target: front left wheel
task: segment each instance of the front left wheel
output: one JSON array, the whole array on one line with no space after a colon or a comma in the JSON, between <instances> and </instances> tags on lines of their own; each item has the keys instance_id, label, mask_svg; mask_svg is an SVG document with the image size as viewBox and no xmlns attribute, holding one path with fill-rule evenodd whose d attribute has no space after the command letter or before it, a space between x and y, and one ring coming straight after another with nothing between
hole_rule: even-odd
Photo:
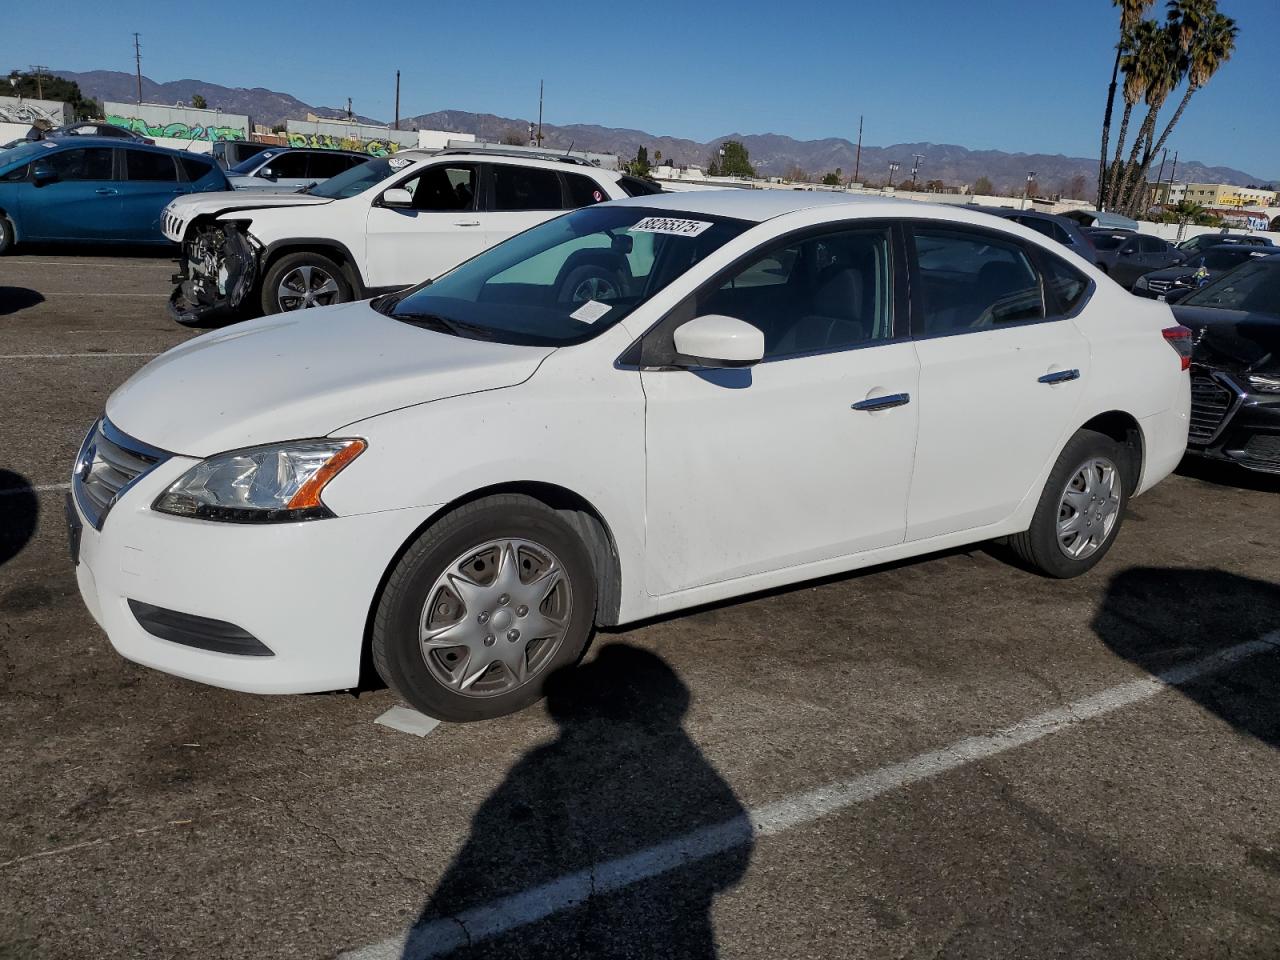
<instances>
[{"instance_id":1,"label":"front left wheel","mask_svg":"<svg viewBox=\"0 0 1280 960\"><path fill-rule=\"evenodd\" d=\"M527 496L500 495L467 504L426 530L396 564L377 608L372 635L372 659L381 678L415 709L439 719L461 722L488 719L520 710L541 698L545 681L555 670L576 662L586 648L594 624L597 586L590 553L572 527L554 510Z\"/></svg>"},{"instance_id":2,"label":"front left wheel","mask_svg":"<svg viewBox=\"0 0 1280 960\"><path fill-rule=\"evenodd\" d=\"M15 232L12 223L2 214L0 214L0 256L10 252L14 244Z\"/></svg>"},{"instance_id":3,"label":"front left wheel","mask_svg":"<svg viewBox=\"0 0 1280 960\"><path fill-rule=\"evenodd\" d=\"M261 299L264 314L273 314L349 302L353 299L352 289L341 268L332 260L322 255L309 252L301 252L281 257L267 272L262 282Z\"/></svg>"}]
</instances>

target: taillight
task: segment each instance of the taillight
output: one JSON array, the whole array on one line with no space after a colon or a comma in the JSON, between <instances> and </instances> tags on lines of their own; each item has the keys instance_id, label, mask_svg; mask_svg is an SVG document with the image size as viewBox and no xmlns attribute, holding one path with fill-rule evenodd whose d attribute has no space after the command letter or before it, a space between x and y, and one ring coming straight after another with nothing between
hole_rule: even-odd
<instances>
[{"instance_id":1,"label":"taillight","mask_svg":"<svg viewBox=\"0 0 1280 960\"><path fill-rule=\"evenodd\" d=\"M1165 340L1180 357L1182 370L1189 370L1193 348L1192 339L1192 331L1184 325L1176 325L1165 329L1161 332Z\"/></svg>"}]
</instances>

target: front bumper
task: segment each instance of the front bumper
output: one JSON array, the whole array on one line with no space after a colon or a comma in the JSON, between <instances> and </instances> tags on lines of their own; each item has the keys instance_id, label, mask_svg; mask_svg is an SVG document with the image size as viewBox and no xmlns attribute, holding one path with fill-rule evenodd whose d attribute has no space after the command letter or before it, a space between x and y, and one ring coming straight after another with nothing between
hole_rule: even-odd
<instances>
[{"instance_id":1,"label":"front bumper","mask_svg":"<svg viewBox=\"0 0 1280 960\"><path fill-rule=\"evenodd\" d=\"M1280 395L1251 391L1243 379L1223 371L1200 370L1197 375L1196 401L1193 405L1193 422L1197 427L1189 441L1187 453L1194 455L1232 463L1257 472L1280 474ZM1217 387L1217 397L1210 391Z\"/></svg>"},{"instance_id":2,"label":"front bumper","mask_svg":"<svg viewBox=\"0 0 1280 960\"><path fill-rule=\"evenodd\" d=\"M188 326L232 316L253 290L259 274L259 246L233 224L212 224L193 229L184 242L178 272L171 278L175 285L167 307L171 319Z\"/></svg>"},{"instance_id":3,"label":"front bumper","mask_svg":"<svg viewBox=\"0 0 1280 960\"><path fill-rule=\"evenodd\" d=\"M425 507L287 524L248 525L188 520L151 511L153 500L197 461L175 456L147 474L123 494L97 531L72 501L68 508L80 522L77 578L84 602L119 654L135 662L199 682L251 693L305 693L351 688L357 684L367 620L382 577L401 546L433 511ZM233 626L265 645L271 655L246 655L206 649L158 636L141 626L138 611L150 607Z\"/></svg>"}]
</instances>

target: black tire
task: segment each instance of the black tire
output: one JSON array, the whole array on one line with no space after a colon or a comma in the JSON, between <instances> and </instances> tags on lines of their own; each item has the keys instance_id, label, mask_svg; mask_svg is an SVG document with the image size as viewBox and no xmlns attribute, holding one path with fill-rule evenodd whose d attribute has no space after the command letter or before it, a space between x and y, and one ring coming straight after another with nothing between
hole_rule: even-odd
<instances>
[{"instance_id":1,"label":"black tire","mask_svg":"<svg viewBox=\"0 0 1280 960\"><path fill-rule=\"evenodd\" d=\"M382 680L415 709L444 721L463 722L490 719L518 711L542 698L544 683L557 669L577 662L587 647L594 625L598 585L589 550L571 526L556 511L527 496L506 494L480 499L449 514L424 531L397 563L387 582L376 611L371 638L371 659ZM521 686L488 696L467 695L448 688L429 668L419 644L419 630L428 596L445 570L455 561L488 542L507 538L528 540L546 547L558 558L571 588L572 604L566 617L568 627L559 646ZM457 622L467 621L473 611L467 610Z\"/></svg>"},{"instance_id":2,"label":"black tire","mask_svg":"<svg viewBox=\"0 0 1280 960\"><path fill-rule=\"evenodd\" d=\"M261 284L261 304L264 315L286 312L300 308L281 304L277 289L286 276L302 268L309 268L321 272L327 277L332 279L338 290L333 296L326 295L325 302L314 305L327 305L349 302L354 299L352 288L340 266L330 258L314 252L301 252L285 255L275 262L267 272Z\"/></svg>"},{"instance_id":3,"label":"black tire","mask_svg":"<svg viewBox=\"0 0 1280 960\"><path fill-rule=\"evenodd\" d=\"M10 252L14 245L15 232L12 224L4 215L0 215L0 256Z\"/></svg>"},{"instance_id":4,"label":"black tire","mask_svg":"<svg viewBox=\"0 0 1280 960\"><path fill-rule=\"evenodd\" d=\"M608 303L618 300L625 295L626 289L621 276L617 271L601 264L587 263L573 269L566 275L559 288L558 299L563 304L581 304L593 299ZM583 290L594 285L596 289L593 293L584 294Z\"/></svg>"},{"instance_id":5,"label":"black tire","mask_svg":"<svg viewBox=\"0 0 1280 960\"><path fill-rule=\"evenodd\" d=\"M1133 486L1133 478L1129 475L1130 459L1118 443L1105 435L1089 430L1080 430L1068 441L1047 480L1028 530L1009 537L1009 546L1022 561L1040 573L1057 578L1070 578L1084 574L1102 560L1116 540L1127 509L1129 492ZM1059 543L1058 524L1068 483L1092 460L1108 460L1117 472L1119 504L1115 521L1103 540L1089 555L1079 558L1070 557Z\"/></svg>"}]
</instances>

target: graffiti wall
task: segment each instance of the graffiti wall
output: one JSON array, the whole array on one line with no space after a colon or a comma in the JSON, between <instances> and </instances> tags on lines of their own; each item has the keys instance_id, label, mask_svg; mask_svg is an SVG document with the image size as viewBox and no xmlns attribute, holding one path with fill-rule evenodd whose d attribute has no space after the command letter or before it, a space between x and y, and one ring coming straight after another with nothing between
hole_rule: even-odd
<instances>
[{"instance_id":1,"label":"graffiti wall","mask_svg":"<svg viewBox=\"0 0 1280 960\"><path fill-rule=\"evenodd\" d=\"M29 125L39 119L47 120L55 126L61 126L72 121L73 113L70 105L63 102L4 96L0 96L0 122L24 124Z\"/></svg>"},{"instance_id":2,"label":"graffiti wall","mask_svg":"<svg viewBox=\"0 0 1280 960\"><path fill-rule=\"evenodd\" d=\"M417 146L417 133L413 131L393 130L387 127L322 120L288 120L286 126L288 142L291 147L308 147L324 149L341 149L367 153L372 156L386 156L406 148Z\"/></svg>"},{"instance_id":3,"label":"graffiti wall","mask_svg":"<svg viewBox=\"0 0 1280 960\"><path fill-rule=\"evenodd\" d=\"M106 121L148 137L206 141L246 140L251 126L249 117L212 110L183 107L171 107L155 104L126 104L107 102L104 106Z\"/></svg>"}]
</instances>

